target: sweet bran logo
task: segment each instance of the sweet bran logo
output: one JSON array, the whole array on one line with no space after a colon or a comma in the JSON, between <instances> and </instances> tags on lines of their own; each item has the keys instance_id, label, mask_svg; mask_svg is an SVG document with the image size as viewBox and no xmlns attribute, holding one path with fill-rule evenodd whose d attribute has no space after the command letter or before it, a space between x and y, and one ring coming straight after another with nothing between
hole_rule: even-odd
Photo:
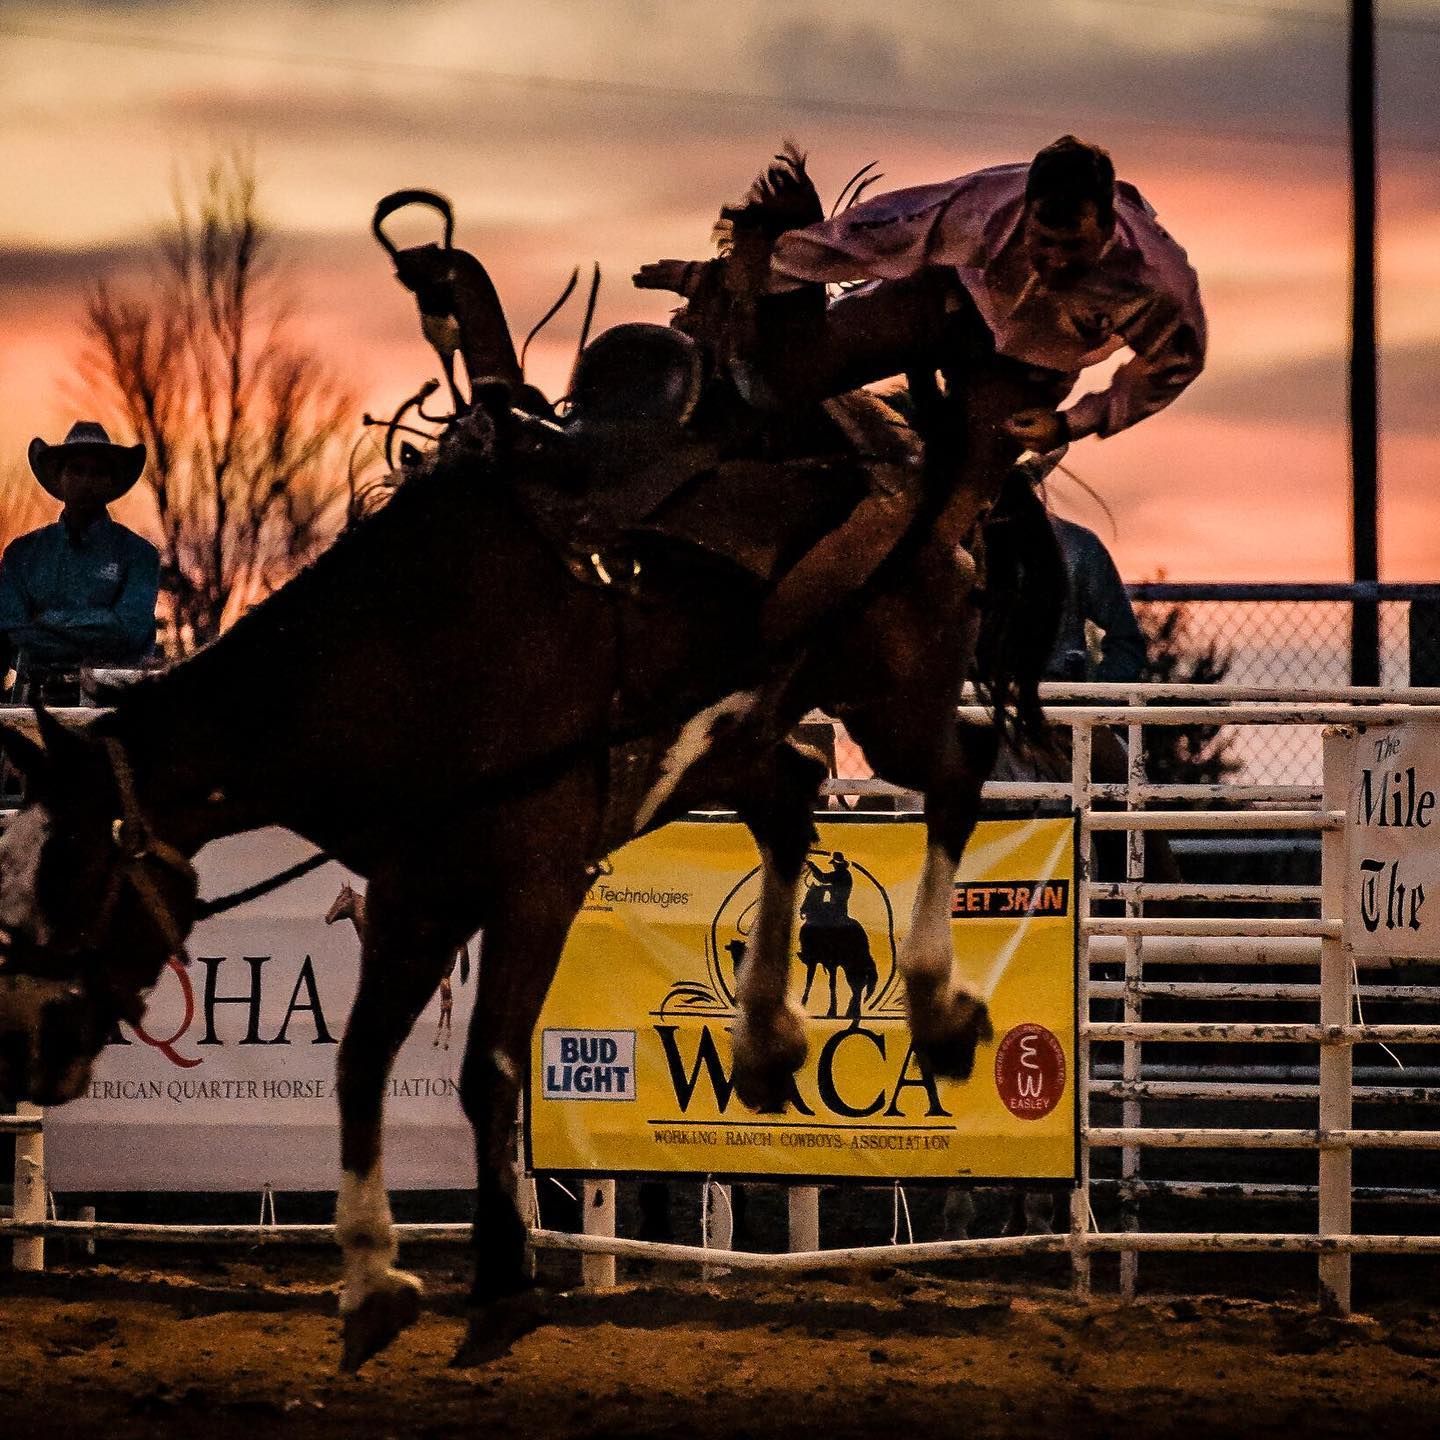
<instances>
[{"instance_id":1,"label":"sweet bran logo","mask_svg":"<svg viewBox=\"0 0 1440 1440\"><path fill-rule=\"evenodd\" d=\"M953 887L951 918L955 920L1031 917L1063 917L1068 914L1070 883L1067 878L1055 878L1044 881L1032 880L992 882L956 882Z\"/></svg>"}]
</instances>

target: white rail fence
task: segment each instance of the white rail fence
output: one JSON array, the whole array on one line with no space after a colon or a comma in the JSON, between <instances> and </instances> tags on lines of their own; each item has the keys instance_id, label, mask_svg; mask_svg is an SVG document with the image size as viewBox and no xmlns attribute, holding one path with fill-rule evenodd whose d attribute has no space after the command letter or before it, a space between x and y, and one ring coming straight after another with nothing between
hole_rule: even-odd
<instances>
[{"instance_id":1,"label":"white rail fence","mask_svg":"<svg viewBox=\"0 0 1440 1440\"><path fill-rule=\"evenodd\" d=\"M821 1249L817 1187L790 1187L790 1254L732 1252L706 1189L705 1245L658 1244L615 1235L616 1182L587 1179L581 1190L584 1234L532 1230L535 1248L579 1252L586 1284L613 1285L618 1257L739 1271L800 1272L1068 1252L1078 1292L1090 1293L1092 1256L1118 1252L1122 1294L1134 1294L1140 1255L1161 1252L1287 1252L1317 1255L1322 1304L1343 1314L1351 1308L1351 1256L1376 1253L1440 1254L1440 1234L1354 1232L1353 1204L1440 1205L1440 1192L1419 1186L1353 1186L1352 1159L1357 1150L1440 1151L1440 1129L1356 1127L1354 1106L1426 1107L1440 1103L1440 1066L1388 1069L1354 1066L1355 1045L1440 1045L1440 1023L1366 1023L1365 1004L1440 1006L1440 985L1366 982L1341 941L1346 774L1333 750L1315 787L1148 783L1143 768L1141 726L1320 726L1440 718L1440 689L1395 691L1347 688L1301 693L1250 686L1046 686L1051 718L1072 733L1070 781L991 783L987 799L1069 803L1081 816L1083 851L1096 834L1117 830L1127 836L1124 881L1096 882L1085 865L1076 887L1080 926L1080 984L1081 1166L1066 1233ZM0 1132L16 1135L13 1219L0 1222L0 1236L11 1236L16 1269L41 1269L46 1236L175 1243L312 1243L333 1237L331 1225L163 1225L47 1219L42 1114L24 1106L15 1116L0 1116ZM1319 837L1320 885L1241 883L1175 885L1144 880L1145 833ZM1264 1201L1315 1202L1314 1231L1147 1231L1139 1228L1139 1201L1157 1197L1229 1201L1249 1208ZM1158 1149L1315 1151L1317 1184L1156 1178L1143 1175L1145 1152ZM1169 1126L1152 1123L1155 1105L1174 1102L1315 1105L1313 1127ZM1317 1046L1318 1064L1194 1066L1144 1063L1146 1045L1218 1044ZM1288 1002L1316 1007L1309 1021L1145 1020L1146 1000L1199 1004ZM1097 726L1126 731L1129 771L1123 784L1092 779L1092 739ZM467 1242L466 1223L398 1226L408 1241ZM1176 900L1224 905L1224 915L1176 918L1147 914L1147 904ZM1094 1222L1093 1192L1120 1192L1120 1229L1101 1232ZM1245 969L1253 978L1207 982L1165 976L1220 966ZM877 781L840 779L827 787L837 794L895 793ZM1090 1119L1094 1100L1120 1101L1120 1124L1100 1127ZM1119 1177L1091 1178L1092 1155L1119 1152ZM1119 1044L1119 1066L1091 1064L1092 1045ZM1294 905L1318 912L1300 917L1257 915L1255 909ZM1120 1019L1094 1019L1091 1005L1118 1003ZM1123 915L1095 915L1094 902L1123 902ZM1094 978L1095 967L1120 971L1120 978ZM1160 809L1166 802L1206 808Z\"/></svg>"}]
</instances>

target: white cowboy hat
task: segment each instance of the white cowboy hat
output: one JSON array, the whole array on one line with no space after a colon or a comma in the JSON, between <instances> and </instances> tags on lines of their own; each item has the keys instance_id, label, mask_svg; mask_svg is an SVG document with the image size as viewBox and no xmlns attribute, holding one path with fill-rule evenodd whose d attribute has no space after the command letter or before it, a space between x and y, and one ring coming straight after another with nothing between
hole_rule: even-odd
<instances>
[{"instance_id":1,"label":"white cowboy hat","mask_svg":"<svg viewBox=\"0 0 1440 1440\"><path fill-rule=\"evenodd\" d=\"M93 497L106 506L126 493L138 480L146 461L146 449L143 444L127 447L112 442L104 428L97 422L77 420L61 443L51 446L38 436L31 441L28 452L29 463L40 484L55 498L65 501L70 498L58 485L60 468L68 457L81 455L100 459L109 473L104 482L97 482L99 493Z\"/></svg>"}]
</instances>

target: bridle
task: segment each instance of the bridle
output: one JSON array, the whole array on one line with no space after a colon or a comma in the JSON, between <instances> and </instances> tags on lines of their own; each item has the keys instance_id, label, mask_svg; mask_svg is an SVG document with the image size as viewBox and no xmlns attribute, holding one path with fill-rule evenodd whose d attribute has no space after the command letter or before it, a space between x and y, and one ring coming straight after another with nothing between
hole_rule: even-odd
<instances>
[{"instance_id":1,"label":"bridle","mask_svg":"<svg viewBox=\"0 0 1440 1440\"><path fill-rule=\"evenodd\" d=\"M122 894L129 888L164 941L169 956L188 966L190 960L184 942L193 924L234 908L329 863L331 857L321 851L272 876L216 899L193 903L183 921L179 908L166 896L159 881L166 871L191 898L198 894L199 882L195 867L179 849L159 837L140 804L129 759L120 741L114 736L100 736L119 800L119 813L110 820L110 838L114 853L99 908L76 940L63 948L50 944L28 944L26 972L43 976L49 968L43 961L66 961L100 948ZM137 1020L140 1008L137 996L127 996L110 976L91 977L111 992L123 1017ZM10 968L9 944L0 949L0 973Z\"/></svg>"},{"instance_id":2,"label":"bridle","mask_svg":"<svg viewBox=\"0 0 1440 1440\"><path fill-rule=\"evenodd\" d=\"M98 948L99 939L107 931L122 890L128 886L135 894L173 956L188 964L184 943L189 927L183 928L173 906L165 898L149 865L158 865L182 881L192 896L198 891L198 876L189 859L173 846L158 837L142 811L135 792L133 772L122 745L114 736L103 736L103 741L120 801L120 814L111 820L110 834L119 861L111 867L101 906L80 939L77 949Z\"/></svg>"},{"instance_id":3,"label":"bridle","mask_svg":"<svg viewBox=\"0 0 1440 1440\"><path fill-rule=\"evenodd\" d=\"M28 943L24 948L25 972L54 979L61 963L99 949L124 889L132 890L164 941L169 953L188 964L184 943L186 933L174 906L167 900L157 880L156 865L179 879L193 895L199 882L192 864L179 850L158 838L141 809L135 791L132 769L120 743L112 737L102 737L120 802L120 814L111 819L110 836L117 858L108 868L105 891L98 909L74 942L61 948L52 943ZM110 991L122 1016L138 1010L138 997L130 997L108 975L90 977ZM0 955L0 972L9 968L10 945ZM78 986L71 982L68 988L78 994Z\"/></svg>"}]
</instances>

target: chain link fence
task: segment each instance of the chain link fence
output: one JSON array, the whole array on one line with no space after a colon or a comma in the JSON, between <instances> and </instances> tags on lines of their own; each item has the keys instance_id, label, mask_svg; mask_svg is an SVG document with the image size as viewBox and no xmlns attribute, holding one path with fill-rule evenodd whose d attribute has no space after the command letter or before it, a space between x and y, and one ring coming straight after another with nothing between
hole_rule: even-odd
<instances>
[{"instance_id":1,"label":"chain link fence","mask_svg":"<svg viewBox=\"0 0 1440 1440\"><path fill-rule=\"evenodd\" d=\"M1151 643L1149 680L1198 681L1299 690L1348 686L1351 675L1351 621L1356 602L1375 603L1379 620L1379 675L1382 688L1440 684L1440 585L1189 585L1157 582L1129 586L1141 625ZM1224 728L1216 742L1235 766L1230 778L1240 784L1320 786L1321 740L1318 732L1289 727ZM848 779L871 775L862 752L841 730L836 739L835 771Z\"/></svg>"},{"instance_id":2,"label":"chain link fence","mask_svg":"<svg viewBox=\"0 0 1440 1440\"><path fill-rule=\"evenodd\" d=\"M1179 609L1171 674L1154 677L1177 680L1199 678L1225 683L1300 690L1343 687L1351 684L1351 624L1356 602L1375 603L1379 624L1378 675L1381 688L1440 684L1440 586L1410 585L1234 585L1186 585L1154 583L1129 586L1143 630L1153 638L1167 612ZM1232 777L1238 784L1319 786L1321 779L1321 738L1318 731L1300 731L1287 727L1225 728L1219 741L1239 767ZM1203 674L1190 673L1199 664Z\"/></svg>"}]
</instances>

